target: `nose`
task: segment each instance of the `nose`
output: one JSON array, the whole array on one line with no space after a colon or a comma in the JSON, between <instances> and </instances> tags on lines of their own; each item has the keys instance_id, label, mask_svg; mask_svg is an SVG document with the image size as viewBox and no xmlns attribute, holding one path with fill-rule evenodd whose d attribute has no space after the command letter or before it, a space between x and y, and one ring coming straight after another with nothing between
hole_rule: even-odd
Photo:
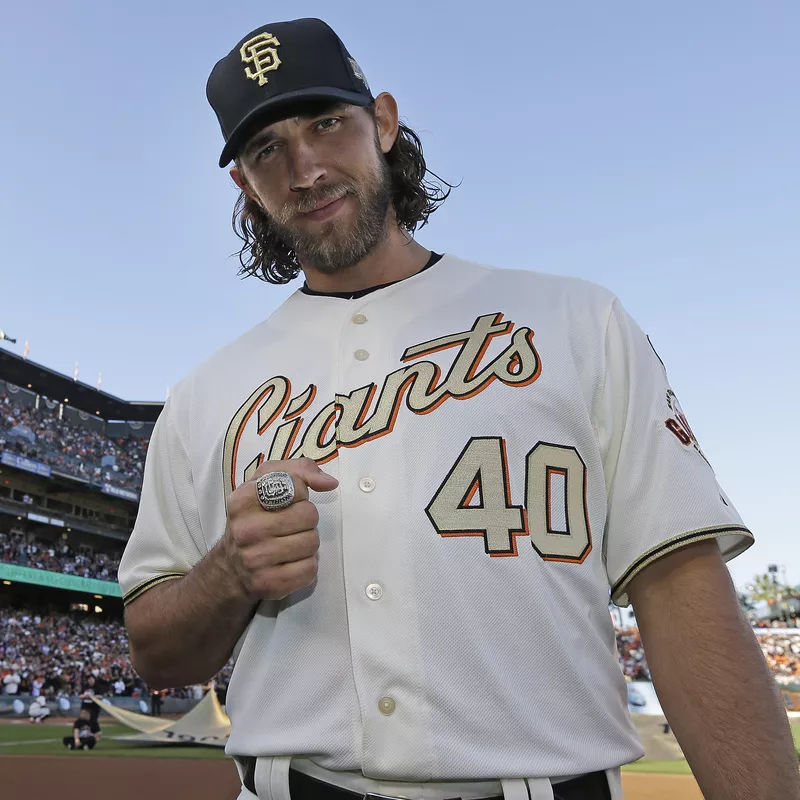
<instances>
[{"instance_id":1,"label":"nose","mask_svg":"<svg viewBox=\"0 0 800 800\"><path fill-rule=\"evenodd\" d=\"M317 182L326 179L326 169L320 164L315 149L304 142L298 142L289 148L290 189L295 192L301 192L311 189Z\"/></svg>"}]
</instances>

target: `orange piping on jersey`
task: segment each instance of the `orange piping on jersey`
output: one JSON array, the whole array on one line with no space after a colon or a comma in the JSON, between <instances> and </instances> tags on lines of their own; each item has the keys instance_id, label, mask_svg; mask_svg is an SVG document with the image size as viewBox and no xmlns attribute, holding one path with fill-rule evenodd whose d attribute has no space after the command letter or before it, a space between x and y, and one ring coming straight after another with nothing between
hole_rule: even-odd
<instances>
[{"instance_id":1,"label":"orange piping on jersey","mask_svg":"<svg viewBox=\"0 0 800 800\"><path fill-rule=\"evenodd\" d=\"M509 329L513 327L513 323L510 322L505 325L503 330L491 333L487 337L476 355L464 378L465 382L469 382L475 378L475 374L485 354L493 339L508 332Z\"/></svg>"},{"instance_id":2,"label":"orange piping on jersey","mask_svg":"<svg viewBox=\"0 0 800 800\"><path fill-rule=\"evenodd\" d=\"M363 405L354 425L354 433L363 426L368 413L377 390L377 384L372 383L370 387L367 397L366 397Z\"/></svg>"},{"instance_id":3,"label":"orange piping on jersey","mask_svg":"<svg viewBox=\"0 0 800 800\"><path fill-rule=\"evenodd\" d=\"M298 433L302 425L303 419L299 418L294 421L294 427L279 459L277 460L287 460L293 448Z\"/></svg>"},{"instance_id":4,"label":"orange piping on jersey","mask_svg":"<svg viewBox=\"0 0 800 800\"><path fill-rule=\"evenodd\" d=\"M523 528L518 531L514 530L510 530L512 551L508 553L491 553L490 555L494 557L513 556L518 556L517 537L523 535L529 535L527 520L527 515L525 507L521 505L520 509ZM505 500L507 508L513 508L510 488L509 471L507 452L506 439L500 438L502 470L503 472L503 481L505 489Z\"/></svg>"},{"instance_id":5,"label":"orange piping on jersey","mask_svg":"<svg viewBox=\"0 0 800 800\"><path fill-rule=\"evenodd\" d=\"M286 421L290 421L295 417L305 412L315 400L317 392L317 387L315 384L311 384L311 392L309 398L304 402L300 408L286 415L283 419Z\"/></svg>"},{"instance_id":6,"label":"orange piping on jersey","mask_svg":"<svg viewBox=\"0 0 800 800\"><path fill-rule=\"evenodd\" d=\"M565 479L565 494L566 490L567 470L562 468L558 468L546 466L545 494L546 498L545 504L546 512L546 525L547 533L556 533L553 529L551 515L551 477L554 475L562 475ZM567 527L568 525L568 516L567 518ZM569 530L567 530L567 535L569 534Z\"/></svg>"},{"instance_id":7,"label":"orange piping on jersey","mask_svg":"<svg viewBox=\"0 0 800 800\"><path fill-rule=\"evenodd\" d=\"M251 402L249 410L237 428L232 447L231 464L231 470L229 476L228 475L230 491L236 490L236 468L238 457L238 450L242 434L247 424L252 416L266 398L271 396L277 388L273 382L279 379L285 381L287 386L290 386L290 380L281 376L277 376L269 381L272 385L268 386L255 400ZM281 407L285 407L285 400L281 402Z\"/></svg>"},{"instance_id":8,"label":"orange piping on jersey","mask_svg":"<svg viewBox=\"0 0 800 800\"><path fill-rule=\"evenodd\" d=\"M249 481L251 475L265 462L266 458L264 453L260 453L257 458L252 461L245 469L243 473L243 477L245 482Z\"/></svg>"},{"instance_id":9,"label":"orange piping on jersey","mask_svg":"<svg viewBox=\"0 0 800 800\"><path fill-rule=\"evenodd\" d=\"M468 491L459 507L460 508L469 508L477 492L480 485L480 481L477 474L472 485Z\"/></svg>"},{"instance_id":10,"label":"orange piping on jersey","mask_svg":"<svg viewBox=\"0 0 800 800\"><path fill-rule=\"evenodd\" d=\"M265 423L256 430L260 437L278 417L282 414L288 403L291 397L291 383L289 379L285 379L287 384L282 402Z\"/></svg>"},{"instance_id":11,"label":"orange piping on jersey","mask_svg":"<svg viewBox=\"0 0 800 800\"><path fill-rule=\"evenodd\" d=\"M588 539L588 545L583 554L580 558L554 557L541 556L544 561L553 561L574 564L582 564L588 556L593 551L593 541L589 518L588 505L588 472L584 463L583 478L583 501L585 521Z\"/></svg>"},{"instance_id":12,"label":"orange piping on jersey","mask_svg":"<svg viewBox=\"0 0 800 800\"><path fill-rule=\"evenodd\" d=\"M418 359L459 345L463 346L470 338L475 331L480 321L490 315L482 315L478 317L470 330L465 332L458 338L451 342L445 344L432 347L416 352L412 355L409 355L409 351L413 351L415 347L407 348L401 358L401 362L414 361ZM487 341L495 336L503 335L509 332L514 326L514 322L508 321L500 329L489 334ZM490 324L492 326L501 324L504 314L502 313L496 313L493 320Z\"/></svg>"}]
</instances>

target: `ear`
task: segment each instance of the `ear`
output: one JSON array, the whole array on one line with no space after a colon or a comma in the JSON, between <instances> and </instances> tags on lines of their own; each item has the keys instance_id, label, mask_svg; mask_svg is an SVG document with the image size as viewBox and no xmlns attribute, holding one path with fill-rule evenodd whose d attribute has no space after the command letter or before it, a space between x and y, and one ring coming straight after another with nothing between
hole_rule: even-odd
<instances>
[{"instance_id":1,"label":"ear","mask_svg":"<svg viewBox=\"0 0 800 800\"><path fill-rule=\"evenodd\" d=\"M375 100L375 118L381 150L385 154L389 152L397 139L399 128L399 119L397 102L391 94L383 92Z\"/></svg>"},{"instance_id":2,"label":"ear","mask_svg":"<svg viewBox=\"0 0 800 800\"><path fill-rule=\"evenodd\" d=\"M244 175L243 169L236 163L230 170L229 173L235 184L251 199L259 203L259 200L251 188Z\"/></svg>"}]
</instances>

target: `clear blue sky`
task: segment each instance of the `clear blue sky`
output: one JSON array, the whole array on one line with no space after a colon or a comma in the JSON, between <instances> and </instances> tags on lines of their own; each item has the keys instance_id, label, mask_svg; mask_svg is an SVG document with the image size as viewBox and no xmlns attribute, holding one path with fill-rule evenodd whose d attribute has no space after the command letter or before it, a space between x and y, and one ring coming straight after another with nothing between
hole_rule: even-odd
<instances>
[{"instance_id":1,"label":"clear blue sky","mask_svg":"<svg viewBox=\"0 0 800 800\"><path fill-rule=\"evenodd\" d=\"M32 359L70 375L77 359L81 379L93 384L102 370L105 389L126 399L163 399L167 388L220 346L265 318L292 290L238 279L229 214L237 192L217 163L222 138L203 91L209 70L246 32L264 23L302 16L322 16L340 33L376 91L393 91L407 122L422 134L430 168L461 186L418 238L428 247L496 265L579 276L611 287L650 335L667 365L674 388L722 484L759 541L730 567L739 585L771 562L786 565L788 580L800 584L800 536L794 504L800 491L798 401L800 198L799 6L794 0L674 2L419 2L217 2L61 3L6 4L0 28L1 147L5 157L0 184L0 327L18 338L17 353L28 338Z\"/></svg>"}]
</instances>

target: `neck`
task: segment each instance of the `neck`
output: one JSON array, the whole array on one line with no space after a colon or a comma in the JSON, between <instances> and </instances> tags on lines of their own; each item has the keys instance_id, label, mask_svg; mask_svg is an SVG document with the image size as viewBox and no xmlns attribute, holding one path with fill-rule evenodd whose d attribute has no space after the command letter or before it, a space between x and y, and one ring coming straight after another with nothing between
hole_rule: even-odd
<instances>
[{"instance_id":1,"label":"neck","mask_svg":"<svg viewBox=\"0 0 800 800\"><path fill-rule=\"evenodd\" d=\"M404 279L419 272L426 265L431 253L393 223L390 225L387 235L365 258L351 267L335 274L323 274L310 265L301 264L309 289L321 292L355 292Z\"/></svg>"}]
</instances>

